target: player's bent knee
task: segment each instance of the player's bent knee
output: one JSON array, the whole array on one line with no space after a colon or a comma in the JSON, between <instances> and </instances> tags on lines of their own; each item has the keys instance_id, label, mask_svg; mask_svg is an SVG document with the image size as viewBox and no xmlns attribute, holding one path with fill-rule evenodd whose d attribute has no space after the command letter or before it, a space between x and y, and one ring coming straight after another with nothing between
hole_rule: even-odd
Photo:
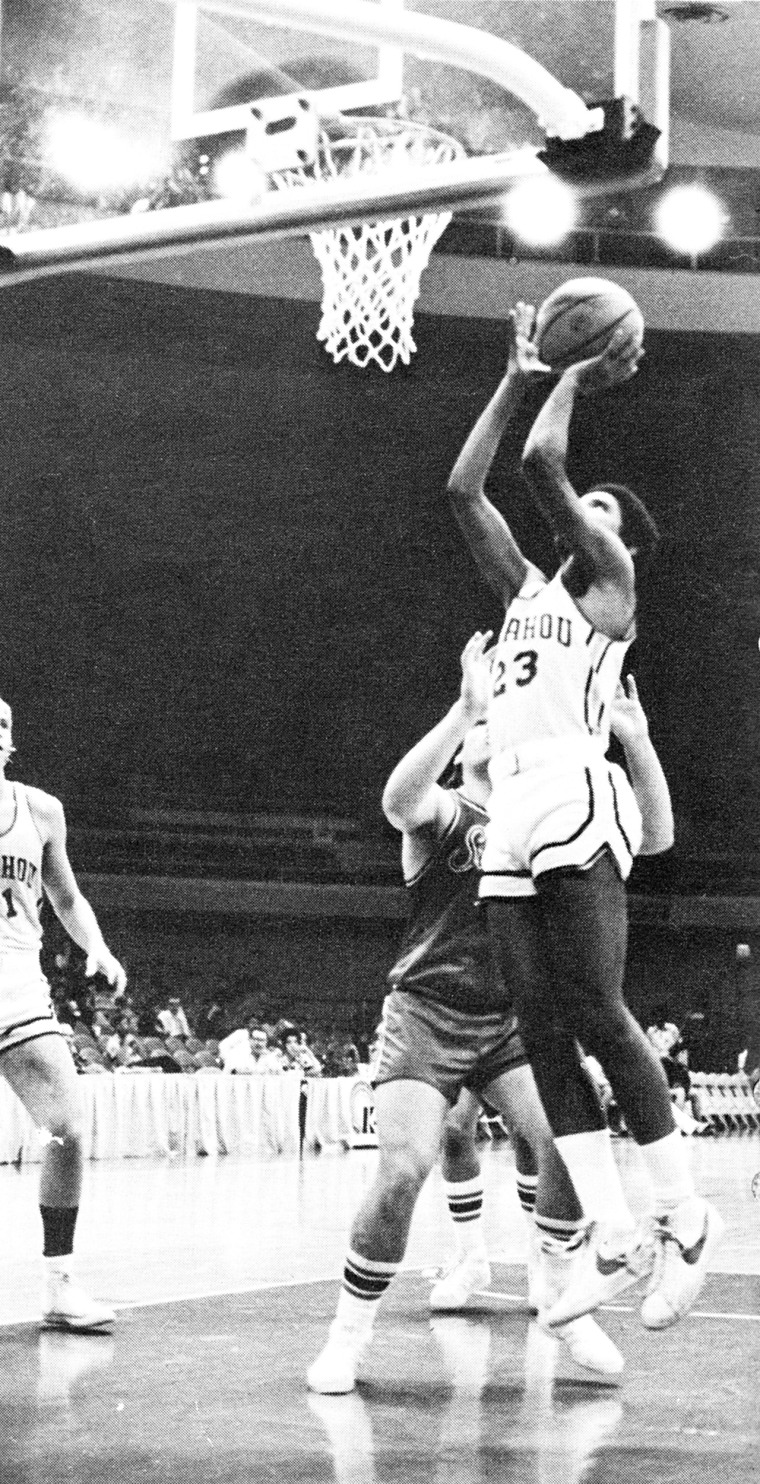
<instances>
[{"instance_id":1,"label":"player's bent knee","mask_svg":"<svg viewBox=\"0 0 760 1484\"><path fill-rule=\"evenodd\" d=\"M49 1146L61 1150L62 1154L68 1154L72 1156L81 1156L83 1143L83 1124L81 1119L74 1116L63 1116L50 1121L48 1125L39 1129L40 1142L45 1146Z\"/></svg>"},{"instance_id":2,"label":"player's bent knee","mask_svg":"<svg viewBox=\"0 0 760 1484\"><path fill-rule=\"evenodd\" d=\"M415 1200L433 1166L435 1156L430 1156L413 1146L385 1152L381 1158L378 1175L384 1191L400 1202Z\"/></svg>"}]
</instances>

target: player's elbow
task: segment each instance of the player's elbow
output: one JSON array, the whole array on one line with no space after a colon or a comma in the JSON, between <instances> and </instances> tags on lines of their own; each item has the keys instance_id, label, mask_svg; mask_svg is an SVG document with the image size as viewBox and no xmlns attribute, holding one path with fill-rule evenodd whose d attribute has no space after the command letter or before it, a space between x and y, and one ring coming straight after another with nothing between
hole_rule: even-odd
<instances>
[{"instance_id":1,"label":"player's elbow","mask_svg":"<svg viewBox=\"0 0 760 1484\"><path fill-rule=\"evenodd\" d=\"M455 507L459 504L470 501L478 497L482 492L482 483L468 476L466 470L455 467L447 482L446 491L449 499Z\"/></svg>"},{"instance_id":2,"label":"player's elbow","mask_svg":"<svg viewBox=\"0 0 760 1484\"><path fill-rule=\"evenodd\" d=\"M405 821L402 808L403 801L397 789L390 782L384 790L381 803L382 809L386 819L394 828L400 831L404 829Z\"/></svg>"},{"instance_id":3,"label":"player's elbow","mask_svg":"<svg viewBox=\"0 0 760 1484\"><path fill-rule=\"evenodd\" d=\"M639 854L647 856L657 855L665 852L673 847L675 838L673 825L671 821L651 829L644 829Z\"/></svg>"},{"instance_id":4,"label":"player's elbow","mask_svg":"<svg viewBox=\"0 0 760 1484\"><path fill-rule=\"evenodd\" d=\"M551 450L538 439L530 436L523 451L521 462L522 474L533 488L543 489L548 481L556 482L563 472L563 466Z\"/></svg>"}]
</instances>

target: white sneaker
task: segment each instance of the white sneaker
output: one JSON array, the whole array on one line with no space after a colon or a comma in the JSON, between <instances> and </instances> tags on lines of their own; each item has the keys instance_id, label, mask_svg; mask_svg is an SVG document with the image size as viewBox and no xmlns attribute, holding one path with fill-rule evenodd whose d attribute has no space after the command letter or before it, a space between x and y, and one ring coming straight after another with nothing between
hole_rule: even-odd
<instances>
[{"instance_id":1,"label":"white sneaker","mask_svg":"<svg viewBox=\"0 0 760 1484\"><path fill-rule=\"evenodd\" d=\"M563 1325L548 1326L545 1319L546 1312L551 1311L573 1280L576 1266L582 1259L584 1249L557 1250L541 1248L533 1274L533 1291L538 1301L538 1323L541 1328L566 1345L572 1360L579 1366L600 1375L618 1376L624 1367L624 1359L615 1345L590 1315L586 1314Z\"/></svg>"},{"instance_id":2,"label":"white sneaker","mask_svg":"<svg viewBox=\"0 0 760 1484\"><path fill-rule=\"evenodd\" d=\"M664 1329L675 1323L691 1309L703 1285L712 1254L724 1231L724 1220L708 1201L700 1201L704 1209L702 1231L696 1242L688 1247L678 1234L680 1206L671 1216L658 1219L655 1224L656 1255L652 1282L641 1308L641 1320L648 1329Z\"/></svg>"},{"instance_id":3,"label":"white sneaker","mask_svg":"<svg viewBox=\"0 0 760 1484\"><path fill-rule=\"evenodd\" d=\"M565 1344L574 1362L581 1367L604 1376L617 1376L622 1372L625 1363L622 1354L589 1313L565 1325L553 1328L549 1331Z\"/></svg>"},{"instance_id":4,"label":"white sneaker","mask_svg":"<svg viewBox=\"0 0 760 1484\"><path fill-rule=\"evenodd\" d=\"M654 1263L654 1238L647 1232L638 1230L631 1234L628 1246L622 1251L608 1248L605 1243L603 1229L592 1222L586 1231L583 1244L573 1263L573 1269L566 1287L552 1306L542 1317L545 1323L552 1329L588 1314L602 1304L609 1303L630 1287L640 1282L651 1274Z\"/></svg>"},{"instance_id":5,"label":"white sneaker","mask_svg":"<svg viewBox=\"0 0 760 1484\"><path fill-rule=\"evenodd\" d=\"M369 1336L354 1329L350 1329L335 1319L331 1325L327 1343L307 1372L307 1386L313 1392L325 1395L343 1395L351 1392L355 1388L357 1368L369 1341Z\"/></svg>"},{"instance_id":6,"label":"white sneaker","mask_svg":"<svg viewBox=\"0 0 760 1484\"><path fill-rule=\"evenodd\" d=\"M43 1305L43 1327L80 1332L101 1331L112 1327L116 1317L113 1310L99 1301L93 1299L74 1283L70 1275L65 1272L55 1272L48 1277Z\"/></svg>"},{"instance_id":7,"label":"white sneaker","mask_svg":"<svg viewBox=\"0 0 760 1484\"><path fill-rule=\"evenodd\" d=\"M491 1270L486 1254L481 1251L474 1251L457 1258L453 1262L431 1289L429 1300L430 1309L437 1312L456 1311L465 1307L470 1297L475 1293L489 1288L491 1283Z\"/></svg>"}]
</instances>

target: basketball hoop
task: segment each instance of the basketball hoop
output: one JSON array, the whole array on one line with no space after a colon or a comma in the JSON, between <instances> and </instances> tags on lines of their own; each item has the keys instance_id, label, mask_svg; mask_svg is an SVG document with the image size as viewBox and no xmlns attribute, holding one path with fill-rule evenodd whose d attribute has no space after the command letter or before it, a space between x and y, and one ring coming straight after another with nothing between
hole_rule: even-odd
<instances>
[{"instance_id":1,"label":"basketball hoop","mask_svg":"<svg viewBox=\"0 0 760 1484\"><path fill-rule=\"evenodd\" d=\"M412 334L414 305L419 293L421 276L435 244L452 218L450 210L393 220L370 221L312 232L309 239L321 269L323 286L322 316L317 335L337 363L346 358L360 368L373 362L389 373L400 359L406 365L416 348ZM293 170L274 172L269 178L276 189L293 189L306 184L388 175L397 180L404 172L443 165L464 157L467 152L458 141L427 127L409 122L376 118L341 121L353 129L336 136L321 128L314 162Z\"/></svg>"}]
</instances>

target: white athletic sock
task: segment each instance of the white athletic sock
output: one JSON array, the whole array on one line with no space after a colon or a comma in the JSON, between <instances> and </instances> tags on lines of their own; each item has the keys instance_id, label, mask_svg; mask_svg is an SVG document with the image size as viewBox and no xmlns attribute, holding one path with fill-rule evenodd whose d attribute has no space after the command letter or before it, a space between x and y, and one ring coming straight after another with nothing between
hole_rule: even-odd
<instances>
[{"instance_id":1,"label":"white athletic sock","mask_svg":"<svg viewBox=\"0 0 760 1484\"><path fill-rule=\"evenodd\" d=\"M346 1257L343 1278L336 1311L336 1318L341 1326L369 1337L382 1298L401 1264L376 1263L349 1250Z\"/></svg>"},{"instance_id":2,"label":"white athletic sock","mask_svg":"<svg viewBox=\"0 0 760 1484\"><path fill-rule=\"evenodd\" d=\"M485 1241L483 1229L482 1215L484 1192L482 1176L478 1176L465 1181L454 1182L442 1181L456 1237L458 1254L462 1257L474 1252L481 1252L485 1250Z\"/></svg>"},{"instance_id":3,"label":"white athletic sock","mask_svg":"<svg viewBox=\"0 0 760 1484\"><path fill-rule=\"evenodd\" d=\"M675 1129L663 1138L646 1145L639 1145L640 1152L647 1169L653 1188L656 1216L670 1215L682 1202L694 1199L696 1194L689 1162L688 1146L684 1141L679 1130Z\"/></svg>"},{"instance_id":4,"label":"white athletic sock","mask_svg":"<svg viewBox=\"0 0 760 1484\"><path fill-rule=\"evenodd\" d=\"M58 1255L51 1257L43 1257L44 1270L47 1281L52 1282L62 1275L71 1276L73 1258L71 1253L64 1255Z\"/></svg>"},{"instance_id":5,"label":"white athletic sock","mask_svg":"<svg viewBox=\"0 0 760 1484\"><path fill-rule=\"evenodd\" d=\"M609 1130L596 1130L561 1136L555 1139L556 1146L567 1168L586 1219L596 1221L615 1232L628 1233L637 1225L626 1200L613 1152Z\"/></svg>"}]
</instances>

